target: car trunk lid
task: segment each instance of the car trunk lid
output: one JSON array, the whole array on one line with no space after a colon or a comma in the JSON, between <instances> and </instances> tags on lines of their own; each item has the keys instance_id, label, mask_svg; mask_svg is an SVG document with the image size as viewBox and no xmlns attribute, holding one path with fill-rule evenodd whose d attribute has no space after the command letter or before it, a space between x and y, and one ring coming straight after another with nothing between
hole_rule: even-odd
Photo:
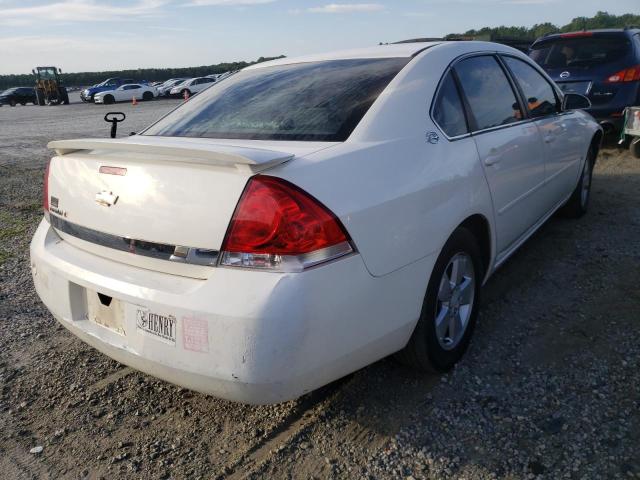
<instances>
[{"instance_id":1,"label":"car trunk lid","mask_svg":"<svg viewBox=\"0 0 640 480\"><path fill-rule=\"evenodd\" d=\"M254 146L251 142L225 143L216 140L134 136L123 140L96 139L52 141L49 145L58 155L51 160L48 182L51 222L63 239L81 248L112 259L160 271L204 278L210 274L210 266L222 244L226 230L239 198L250 176L291 160L297 154L308 153L324 147L318 144L303 146L282 144L282 150Z\"/></svg>"}]
</instances>

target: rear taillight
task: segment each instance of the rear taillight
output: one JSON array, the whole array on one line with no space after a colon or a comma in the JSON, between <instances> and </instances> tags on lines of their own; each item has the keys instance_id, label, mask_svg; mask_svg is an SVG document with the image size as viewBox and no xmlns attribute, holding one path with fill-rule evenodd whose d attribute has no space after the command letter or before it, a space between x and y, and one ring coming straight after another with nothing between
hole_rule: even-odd
<instances>
[{"instance_id":1,"label":"rear taillight","mask_svg":"<svg viewBox=\"0 0 640 480\"><path fill-rule=\"evenodd\" d=\"M50 159L47 163L45 170L43 182L43 198L42 198L45 215L49 215L49 179L50 163Z\"/></svg>"},{"instance_id":2,"label":"rear taillight","mask_svg":"<svg viewBox=\"0 0 640 480\"><path fill-rule=\"evenodd\" d=\"M239 201L229 226L221 249L220 264L226 266L258 268L281 271L301 271L309 267L354 252L349 237L340 221L327 208L314 198L302 190L288 182L279 178L259 175L250 180Z\"/></svg>"},{"instance_id":3,"label":"rear taillight","mask_svg":"<svg viewBox=\"0 0 640 480\"><path fill-rule=\"evenodd\" d=\"M640 64L632 67L622 70L611 75L605 79L605 83L616 83L625 82L640 81Z\"/></svg>"}]
</instances>

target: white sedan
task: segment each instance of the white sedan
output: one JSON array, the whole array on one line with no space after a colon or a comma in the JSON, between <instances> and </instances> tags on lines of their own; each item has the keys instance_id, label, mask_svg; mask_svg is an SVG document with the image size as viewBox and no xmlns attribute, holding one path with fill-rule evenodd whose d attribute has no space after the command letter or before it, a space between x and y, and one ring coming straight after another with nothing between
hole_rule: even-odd
<instances>
[{"instance_id":1,"label":"white sedan","mask_svg":"<svg viewBox=\"0 0 640 480\"><path fill-rule=\"evenodd\" d=\"M448 371L461 359L470 341L478 311L482 283L557 210L577 218L587 211L593 169L602 136L601 127L583 109L589 100L574 94L564 95L535 63L518 51L498 44L477 42L438 42L401 44L261 63L244 69L168 114L138 135L120 139L55 140L48 145L57 152L48 165L44 186L44 217L31 243L31 265L36 291L56 319L79 338L122 363L174 383L231 400L258 404L290 400L393 353L420 370Z\"/></svg>"},{"instance_id":2,"label":"white sedan","mask_svg":"<svg viewBox=\"0 0 640 480\"><path fill-rule=\"evenodd\" d=\"M169 93L171 95L185 97L185 95L188 97L195 94L200 92L205 89L209 87L216 82L216 79L211 77L198 77L187 80L172 87Z\"/></svg>"},{"instance_id":3,"label":"white sedan","mask_svg":"<svg viewBox=\"0 0 640 480\"><path fill-rule=\"evenodd\" d=\"M94 101L96 103L112 104L117 102L126 101L132 101L133 99L146 101L153 100L157 95L157 91L155 87L143 84L125 84L116 89L102 92L95 94Z\"/></svg>"}]
</instances>

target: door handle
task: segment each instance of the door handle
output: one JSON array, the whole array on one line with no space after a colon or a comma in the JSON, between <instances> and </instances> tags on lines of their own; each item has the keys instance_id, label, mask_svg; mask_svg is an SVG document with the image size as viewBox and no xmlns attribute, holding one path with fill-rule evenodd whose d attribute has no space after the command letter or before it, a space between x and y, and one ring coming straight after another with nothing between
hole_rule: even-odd
<instances>
[{"instance_id":1,"label":"door handle","mask_svg":"<svg viewBox=\"0 0 640 480\"><path fill-rule=\"evenodd\" d=\"M500 157L498 156L489 156L485 158L484 163L487 166L491 166L498 163L500 161Z\"/></svg>"}]
</instances>

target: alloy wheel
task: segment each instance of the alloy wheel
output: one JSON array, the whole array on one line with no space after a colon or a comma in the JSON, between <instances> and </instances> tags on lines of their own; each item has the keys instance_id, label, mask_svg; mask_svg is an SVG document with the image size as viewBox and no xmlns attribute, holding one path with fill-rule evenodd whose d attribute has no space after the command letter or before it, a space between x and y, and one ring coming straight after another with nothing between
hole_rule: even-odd
<instances>
[{"instance_id":1,"label":"alloy wheel","mask_svg":"<svg viewBox=\"0 0 640 480\"><path fill-rule=\"evenodd\" d=\"M440 283L436 305L435 324L436 336L441 347L446 350L454 349L459 344L463 337L470 320L474 303L475 289L475 273L472 259L468 254L461 252L452 257L444 271Z\"/></svg>"}]
</instances>

